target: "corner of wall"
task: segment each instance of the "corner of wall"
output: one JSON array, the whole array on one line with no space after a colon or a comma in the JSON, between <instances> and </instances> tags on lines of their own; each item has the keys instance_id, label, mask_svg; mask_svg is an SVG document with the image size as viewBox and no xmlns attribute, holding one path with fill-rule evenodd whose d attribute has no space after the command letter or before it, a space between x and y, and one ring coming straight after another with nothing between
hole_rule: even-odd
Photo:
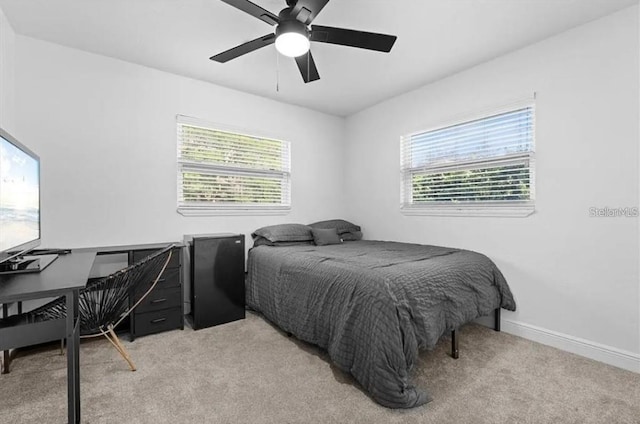
<instances>
[{"instance_id":1,"label":"corner of wall","mask_svg":"<svg viewBox=\"0 0 640 424\"><path fill-rule=\"evenodd\" d=\"M637 310L638 314L638 337L638 341L637 352L640 353L640 278L638 281L638 306ZM640 27L637 32L638 40L638 53L640 58ZM640 245L640 224L638 227L638 239ZM639 107L638 126L640 130L640 109ZM640 24L640 7L638 7L638 21ZM640 84L639 85L638 96L638 101L640 105ZM638 262L640 267L640 250L639 248L638 257ZM640 182L640 167L638 173L638 178ZM638 77L640 83L640 71L640 70L639 68ZM640 183L639 185L640 190ZM640 200L640 194L639 197Z\"/></svg>"},{"instance_id":2,"label":"corner of wall","mask_svg":"<svg viewBox=\"0 0 640 424\"><path fill-rule=\"evenodd\" d=\"M0 9L0 126L10 132L12 132L15 124L14 119L14 109L15 83L14 79L15 71L15 32L12 27L1 8Z\"/></svg>"}]
</instances>

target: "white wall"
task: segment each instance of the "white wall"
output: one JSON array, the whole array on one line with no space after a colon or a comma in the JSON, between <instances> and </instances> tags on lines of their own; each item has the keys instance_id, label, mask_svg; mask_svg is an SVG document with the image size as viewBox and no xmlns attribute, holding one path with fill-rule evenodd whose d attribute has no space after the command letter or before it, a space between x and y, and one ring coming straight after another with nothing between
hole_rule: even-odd
<instances>
[{"instance_id":1,"label":"white wall","mask_svg":"<svg viewBox=\"0 0 640 424\"><path fill-rule=\"evenodd\" d=\"M43 246L74 247L182 240L183 234L238 232L248 234L260 226L283 222L308 222L342 215L342 140L344 121L338 118L183 77L21 36L16 37L16 78L17 138L41 155L42 163ZM292 141L292 212L286 216L250 217L184 217L176 212L176 114L196 117L230 126L264 131Z\"/></svg>"},{"instance_id":2,"label":"white wall","mask_svg":"<svg viewBox=\"0 0 640 424\"><path fill-rule=\"evenodd\" d=\"M582 353L580 346L593 350L603 349L610 362L621 361L625 367L640 370L639 265L638 218L589 218L588 207L638 206L639 68L638 7L633 7L385 102L347 118L345 177L350 208L348 217L361 224L367 238L397 240L467 248L488 254L503 271L517 299L518 311L504 314L507 330L549 342L556 337L556 345ZM428 128L457 116L504 104L535 91L537 95L536 149L537 153L537 214L527 218L496 218L403 216L399 209L399 139L401 135Z\"/></svg>"},{"instance_id":3,"label":"white wall","mask_svg":"<svg viewBox=\"0 0 640 424\"><path fill-rule=\"evenodd\" d=\"M14 128L14 64L15 42L15 33L2 10L0 8L0 126L7 131L12 132Z\"/></svg>"}]
</instances>

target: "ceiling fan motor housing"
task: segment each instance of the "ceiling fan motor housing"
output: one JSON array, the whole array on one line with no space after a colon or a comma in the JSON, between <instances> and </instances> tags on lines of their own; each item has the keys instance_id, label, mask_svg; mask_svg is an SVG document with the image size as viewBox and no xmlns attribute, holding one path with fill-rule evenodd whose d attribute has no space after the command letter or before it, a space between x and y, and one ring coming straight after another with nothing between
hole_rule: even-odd
<instances>
[{"instance_id":1,"label":"ceiling fan motor housing","mask_svg":"<svg viewBox=\"0 0 640 424\"><path fill-rule=\"evenodd\" d=\"M290 33L296 33L302 35L307 38L311 37L310 36L310 32L306 26L306 25L298 21L294 20L290 21L281 21L278 25L275 32L276 38L283 34Z\"/></svg>"},{"instance_id":2,"label":"ceiling fan motor housing","mask_svg":"<svg viewBox=\"0 0 640 424\"><path fill-rule=\"evenodd\" d=\"M282 34L287 33L297 33L309 38L310 34L309 28L302 22L297 19L291 15L292 8L284 8L279 14L280 22L276 28L275 36L277 37Z\"/></svg>"},{"instance_id":3,"label":"ceiling fan motor housing","mask_svg":"<svg viewBox=\"0 0 640 424\"><path fill-rule=\"evenodd\" d=\"M310 31L304 23L291 18L286 20L281 20L276 28L275 35L275 45L277 50L285 56L292 57L299 57L309 52L310 44Z\"/></svg>"}]
</instances>

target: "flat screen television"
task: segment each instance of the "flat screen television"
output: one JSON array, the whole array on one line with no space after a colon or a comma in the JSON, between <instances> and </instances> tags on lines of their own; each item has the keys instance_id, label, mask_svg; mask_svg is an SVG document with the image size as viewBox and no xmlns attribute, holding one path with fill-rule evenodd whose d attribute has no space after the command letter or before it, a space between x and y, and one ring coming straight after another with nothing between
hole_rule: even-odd
<instances>
[{"instance_id":1,"label":"flat screen television","mask_svg":"<svg viewBox=\"0 0 640 424\"><path fill-rule=\"evenodd\" d=\"M49 258L41 257L24 257L26 253L40 245L41 239L40 190L40 160L39 156L19 142L5 131L0 128L0 272L30 272L39 271L50 263Z\"/></svg>"}]
</instances>

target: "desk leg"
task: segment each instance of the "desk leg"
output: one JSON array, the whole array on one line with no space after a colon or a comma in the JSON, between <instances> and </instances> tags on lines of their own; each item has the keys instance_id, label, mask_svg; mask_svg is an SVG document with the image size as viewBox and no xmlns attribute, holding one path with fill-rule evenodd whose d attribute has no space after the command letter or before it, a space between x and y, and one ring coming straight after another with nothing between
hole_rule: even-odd
<instances>
[{"instance_id":1,"label":"desk leg","mask_svg":"<svg viewBox=\"0 0 640 424\"><path fill-rule=\"evenodd\" d=\"M5 374L9 373L10 367L11 358L11 354L10 350L4 350L6 351L2 351L2 368L0 372L3 374ZM8 316L8 305L6 304L2 304L2 318L7 318Z\"/></svg>"},{"instance_id":2,"label":"desk leg","mask_svg":"<svg viewBox=\"0 0 640 424\"><path fill-rule=\"evenodd\" d=\"M79 362L79 330L78 307L78 297L79 293L77 290L66 295L67 322L66 320L67 346L68 400L68 423L73 424L80 423L80 385Z\"/></svg>"}]
</instances>

